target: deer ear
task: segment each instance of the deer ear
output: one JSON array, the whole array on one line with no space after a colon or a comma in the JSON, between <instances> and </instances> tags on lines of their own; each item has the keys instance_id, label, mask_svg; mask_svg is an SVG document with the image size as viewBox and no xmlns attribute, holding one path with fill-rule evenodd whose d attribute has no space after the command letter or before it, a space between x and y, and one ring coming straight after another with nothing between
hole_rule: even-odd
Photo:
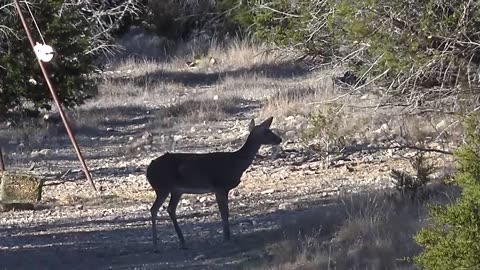
<instances>
[{"instance_id":1,"label":"deer ear","mask_svg":"<svg viewBox=\"0 0 480 270\"><path fill-rule=\"evenodd\" d=\"M273 119L273 117L271 117L265 120L265 121L260 124L260 126L263 126L269 128L271 126Z\"/></svg>"},{"instance_id":2,"label":"deer ear","mask_svg":"<svg viewBox=\"0 0 480 270\"><path fill-rule=\"evenodd\" d=\"M252 119L249 124L249 129L250 133L254 128L255 126L255 122L254 119Z\"/></svg>"}]
</instances>

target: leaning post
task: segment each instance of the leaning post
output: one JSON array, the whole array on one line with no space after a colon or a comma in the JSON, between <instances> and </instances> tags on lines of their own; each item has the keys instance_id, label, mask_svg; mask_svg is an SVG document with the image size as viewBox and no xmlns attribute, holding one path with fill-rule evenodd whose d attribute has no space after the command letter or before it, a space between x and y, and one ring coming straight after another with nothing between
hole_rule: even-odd
<instances>
[{"instance_id":1,"label":"leaning post","mask_svg":"<svg viewBox=\"0 0 480 270\"><path fill-rule=\"evenodd\" d=\"M62 107L59 101L55 90L49 78L49 74L40 58L36 56L39 65L43 75L45 79L61 118L78 158L80 162L84 173L87 179L90 183L95 192L97 191L86 163L72 131L65 115ZM19 0L14 1L19 17L24 28L29 41L32 47L32 50L34 50L35 44L20 7Z\"/></svg>"}]
</instances>

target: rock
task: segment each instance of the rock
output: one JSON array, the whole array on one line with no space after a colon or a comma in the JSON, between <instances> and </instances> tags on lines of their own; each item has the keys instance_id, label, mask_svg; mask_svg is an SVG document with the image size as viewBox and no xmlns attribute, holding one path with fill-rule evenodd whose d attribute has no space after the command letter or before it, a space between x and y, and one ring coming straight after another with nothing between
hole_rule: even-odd
<instances>
[{"instance_id":1,"label":"rock","mask_svg":"<svg viewBox=\"0 0 480 270\"><path fill-rule=\"evenodd\" d=\"M43 150L36 151L32 151L30 155L31 158L34 159L38 158L49 157L53 155L53 151L49 149L41 149Z\"/></svg>"},{"instance_id":2,"label":"rock","mask_svg":"<svg viewBox=\"0 0 480 270\"><path fill-rule=\"evenodd\" d=\"M260 194L264 195L269 194L271 194L275 192L275 189L269 189L262 191Z\"/></svg>"},{"instance_id":3,"label":"rock","mask_svg":"<svg viewBox=\"0 0 480 270\"><path fill-rule=\"evenodd\" d=\"M36 159L41 157L41 154L37 151L33 151L30 153L30 157L33 159Z\"/></svg>"},{"instance_id":4,"label":"rock","mask_svg":"<svg viewBox=\"0 0 480 270\"><path fill-rule=\"evenodd\" d=\"M384 132L388 132L390 129L388 125L388 124L385 123L381 125L380 130L380 131Z\"/></svg>"},{"instance_id":5,"label":"rock","mask_svg":"<svg viewBox=\"0 0 480 270\"><path fill-rule=\"evenodd\" d=\"M285 134L286 137L289 138L294 138L296 135L296 131L290 130L291 131L287 131Z\"/></svg>"},{"instance_id":6,"label":"rock","mask_svg":"<svg viewBox=\"0 0 480 270\"><path fill-rule=\"evenodd\" d=\"M252 222L250 221L243 221L245 222L240 222L239 224L239 228L240 227L244 229L246 229L252 226Z\"/></svg>"},{"instance_id":7,"label":"rock","mask_svg":"<svg viewBox=\"0 0 480 270\"><path fill-rule=\"evenodd\" d=\"M74 207L78 210L83 210L84 208L85 207L81 204L79 204Z\"/></svg>"},{"instance_id":8,"label":"rock","mask_svg":"<svg viewBox=\"0 0 480 270\"><path fill-rule=\"evenodd\" d=\"M174 135L173 138L174 141L176 142L182 139L184 137L181 135Z\"/></svg>"},{"instance_id":9,"label":"rock","mask_svg":"<svg viewBox=\"0 0 480 270\"><path fill-rule=\"evenodd\" d=\"M443 120L436 124L435 128L439 131L445 129L447 127L447 123L445 119L443 119Z\"/></svg>"},{"instance_id":10,"label":"rock","mask_svg":"<svg viewBox=\"0 0 480 270\"><path fill-rule=\"evenodd\" d=\"M203 254L201 254L195 257L194 258L195 261L205 260L206 258L207 257Z\"/></svg>"},{"instance_id":11,"label":"rock","mask_svg":"<svg viewBox=\"0 0 480 270\"><path fill-rule=\"evenodd\" d=\"M32 174L22 173L3 172L0 176L0 201L7 203L31 203L38 202L41 198L42 190L44 179L38 176Z\"/></svg>"},{"instance_id":12,"label":"rock","mask_svg":"<svg viewBox=\"0 0 480 270\"><path fill-rule=\"evenodd\" d=\"M39 151L40 154L45 156L47 157L52 155L53 153L53 151L49 149L43 149Z\"/></svg>"},{"instance_id":13,"label":"rock","mask_svg":"<svg viewBox=\"0 0 480 270\"><path fill-rule=\"evenodd\" d=\"M290 208L291 204L286 202L285 203L281 203L278 207L279 210L285 210L289 208Z\"/></svg>"}]
</instances>

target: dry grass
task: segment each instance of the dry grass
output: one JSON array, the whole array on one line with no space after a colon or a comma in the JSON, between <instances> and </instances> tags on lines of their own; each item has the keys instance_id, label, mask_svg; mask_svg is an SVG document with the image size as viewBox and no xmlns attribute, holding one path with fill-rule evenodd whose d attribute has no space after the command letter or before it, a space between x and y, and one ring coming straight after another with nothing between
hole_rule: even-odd
<instances>
[{"instance_id":1,"label":"dry grass","mask_svg":"<svg viewBox=\"0 0 480 270\"><path fill-rule=\"evenodd\" d=\"M305 138L305 134L313 130L333 131L334 141L341 137L340 148L353 144L362 144L391 142L396 140L414 142L440 138L448 142L448 138L457 137L459 133L451 123L456 120L449 116L436 115L429 118L424 115L412 116L398 108L377 107L382 101L372 85L358 90L335 86L335 76L343 72L343 66L328 67L322 70L310 71L305 65L291 61L280 54L250 40L233 40L227 44L212 40L200 46L194 42L177 47L177 52L168 56L163 62L133 57L128 57L111 64L111 69L105 73L97 97L71 112L72 125L79 134L94 137L102 136L107 128L137 122L138 118L155 111L152 124L159 128L167 128L179 123L194 123L216 121L241 114L263 118L274 116L276 124L285 134L291 130L289 138L297 141ZM8 136L32 149L54 138L65 136L64 127L46 128L27 124L12 130ZM338 107L339 120L331 125L320 129L311 122L311 115L320 114L329 116L331 106ZM305 141L307 146L318 145L326 136L321 132ZM186 61L198 60L196 67L187 67Z\"/></svg>"},{"instance_id":2,"label":"dry grass","mask_svg":"<svg viewBox=\"0 0 480 270\"><path fill-rule=\"evenodd\" d=\"M155 115L155 119L152 124L156 127L164 128L180 122L185 123L199 123L213 121L218 121L224 119L230 115L234 115L242 110L242 105L246 105L250 101L235 97L226 97L228 98L211 99L201 98L193 99L189 99L180 103L176 104L160 109L158 113Z\"/></svg>"},{"instance_id":3,"label":"dry grass","mask_svg":"<svg viewBox=\"0 0 480 270\"><path fill-rule=\"evenodd\" d=\"M416 269L410 259L420 251L412 237L426 222L425 209L421 202L408 200L385 193L374 192L360 195L347 195L329 204L313 210L309 210L302 216L284 226L284 237L266 248L270 259L249 268L251 269L351 269ZM438 184L431 188L436 195L429 201L444 203L450 201L453 197L458 195L458 190L442 184Z\"/></svg>"}]
</instances>

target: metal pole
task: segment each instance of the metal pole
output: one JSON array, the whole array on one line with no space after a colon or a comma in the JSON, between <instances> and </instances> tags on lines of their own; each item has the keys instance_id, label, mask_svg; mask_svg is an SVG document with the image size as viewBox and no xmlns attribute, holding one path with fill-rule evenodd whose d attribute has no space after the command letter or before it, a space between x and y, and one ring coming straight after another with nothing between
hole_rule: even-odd
<instances>
[{"instance_id":1,"label":"metal pole","mask_svg":"<svg viewBox=\"0 0 480 270\"><path fill-rule=\"evenodd\" d=\"M6 171L5 170L5 165L3 157L2 149L0 145L0 172Z\"/></svg>"},{"instance_id":2,"label":"metal pole","mask_svg":"<svg viewBox=\"0 0 480 270\"><path fill-rule=\"evenodd\" d=\"M48 73L42 61L37 57L36 57L42 72L52 96L55 104L59 112L60 116L67 131L68 135L75 150L78 158L81 163L83 170L84 174L94 190L97 191L85 161L72 131L59 101L56 93L49 78ZM15 0L15 5L23 26L33 50L35 45L32 37L20 7L18 0Z\"/></svg>"}]
</instances>

